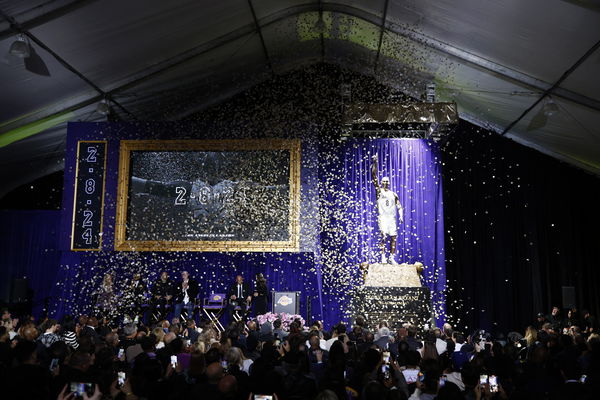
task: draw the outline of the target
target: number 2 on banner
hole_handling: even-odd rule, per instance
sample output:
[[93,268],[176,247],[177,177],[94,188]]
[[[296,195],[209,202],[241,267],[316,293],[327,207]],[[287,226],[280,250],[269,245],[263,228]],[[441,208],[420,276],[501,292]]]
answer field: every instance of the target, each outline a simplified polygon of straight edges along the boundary
[[184,187],[176,187],[175,190],[177,196],[175,200],[175,205],[186,205],[186,199],[184,198],[187,192],[186,188]]
[[91,227],[93,224],[91,220],[91,219],[93,216],[93,212],[89,210],[84,210],[83,212],[84,220],[82,224],[82,227]]
[[97,147],[88,147],[87,150],[88,154],[86,160],[86,161],[91,163],[95,163],[97,160],[96,156],[98,151]]

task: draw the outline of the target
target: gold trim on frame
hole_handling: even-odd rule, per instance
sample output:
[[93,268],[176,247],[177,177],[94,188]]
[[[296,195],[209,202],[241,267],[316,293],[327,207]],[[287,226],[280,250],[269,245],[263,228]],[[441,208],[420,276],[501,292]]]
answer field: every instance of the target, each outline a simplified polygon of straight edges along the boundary
[[[242,139],[238,140],[120,140],[118,187],[115,233],[115,250],[120,251],[200,251],[233,252],[243,251],[250,252],[299,252],[300,181],[301,149],[300,139]],[[291,238],[287,241],[168,241],[163,240],[151,241],[135,241],[126,239],[126,223],[128,203],[130,164],[130,157],[131,151],[242,151],[265,150],[290,150],[290,220],[289,229]]]
[[[72,228],[71,231],[71,240],[70,251],[99,251],[102,249],[103,227],[103,221],[104,205],[106,186],[106,173],[108,140],[82,140],[77,142],[76,167],[75,182],[73,200]],[[76,206],[78,182],[79,165],[80,143],[104,143],[104,165],[102,181],[101,209],[99,235],[99,244],[98,248],[82,249],[73,249],[74,241],[75,217],[76,213]]]

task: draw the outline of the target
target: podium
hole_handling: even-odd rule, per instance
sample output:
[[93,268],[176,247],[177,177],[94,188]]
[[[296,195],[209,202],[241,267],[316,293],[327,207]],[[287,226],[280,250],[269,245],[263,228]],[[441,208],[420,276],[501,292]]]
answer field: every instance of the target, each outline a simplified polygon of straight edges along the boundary
[[272,294],[272,313],[299,314],[299,302],[300,292],[294,291],[281,292],[273,291]]

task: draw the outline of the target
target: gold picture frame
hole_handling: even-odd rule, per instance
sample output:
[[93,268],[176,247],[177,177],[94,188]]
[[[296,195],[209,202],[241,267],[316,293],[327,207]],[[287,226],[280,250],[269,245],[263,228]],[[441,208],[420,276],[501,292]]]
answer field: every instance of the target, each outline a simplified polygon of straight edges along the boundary
[[[300,180],[301,146],[299,139],[239,139],[235,140],[120,140],[119,167],[115,233],[115,250],[120,251],[204,251],[227,252],[299,252]],[[288,150],[290,154],[290,198],[289,241],[232,241],[158,240],[147,241],[127,240],[126,233],[130,171],[130,156],[132,151],[259,151],[262,150]]]

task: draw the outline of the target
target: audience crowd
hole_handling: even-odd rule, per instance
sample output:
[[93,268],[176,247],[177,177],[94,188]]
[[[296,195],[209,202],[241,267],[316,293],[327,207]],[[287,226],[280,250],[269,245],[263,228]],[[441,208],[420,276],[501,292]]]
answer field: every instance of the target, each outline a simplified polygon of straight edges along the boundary
[[59,322],[49,318],[38,321],[12,318],[10,310],[3,310],[0,331],[0,376],[3,399],[241,399],[307,400],[394,399],[591,399],[600,397],[600,337],[593,317],[584,312],[581,319],[571,310],[562,319],[557,308],[547,316],[541,314],[523,333],[491,334],[481,330],[469,334],[455,330],[447,323],[441,328],[422,330],[408,324],[400,324],[393,331],[385,321],[367,321],[359,315],[351,327],[340,323],[328,330],[317,320],[310,326],[302,326],[298,320],[284,330],[280,320],[258,326],[257,321],[233,322],[221,333],[205,320],[198,327],[194,321],[164,320],[150,327],[126,319],[117,327],[104,319],[82,315],[76,318],[66,317]]

